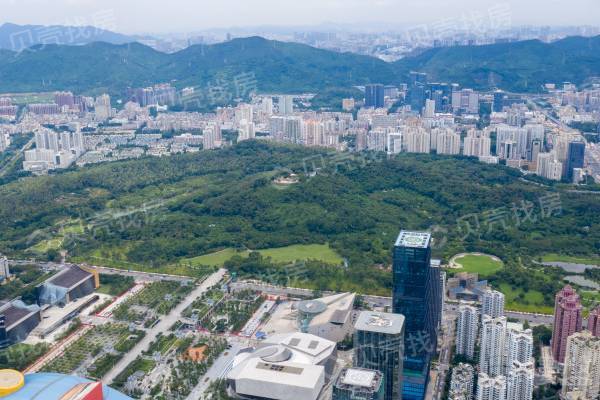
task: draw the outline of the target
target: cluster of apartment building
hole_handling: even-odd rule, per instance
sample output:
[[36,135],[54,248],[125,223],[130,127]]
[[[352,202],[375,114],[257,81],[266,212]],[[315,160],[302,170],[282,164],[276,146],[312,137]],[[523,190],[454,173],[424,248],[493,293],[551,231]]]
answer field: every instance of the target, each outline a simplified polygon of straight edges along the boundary
[[[485,400],[532,400],[535,378],[534,342],[531,329],[525,329],[521,323],[510,322],[504,315],[504,294],[488,289],[482,293],[480,309],[471,302],[461,302],[458,309],[456,336],[456,354],[463,356],[472,363],[462,363],[453,368],[450,389],[450,398],[454,400],[466,400],[470,399]],[[582,306],[579,297],[573,288],[567,286],[556,295],[552,342],[552,354],[558,376],[562,376],[562,399],[596,400],[600,394],[600,307],[590,312],[588,323],[588,330],[583,330]]]
[[[474,362],[478,361],[477,371],[470,364],[462,364],[453,369],[451,385],[450,398],[456,400],[466,400],[475,398],[479,400],[530,400],[533,394],[534,384],[535,361],[533,357],[533,342],[532,331],[524,328],[521,323],[508,322],[504,314],[504,294],[489,288],[482,293],[481,308],[465,303],[459,304],[456,335],[456,353]],[[479,351],[479,359],[475,361],[477,347]],[[477,387],[473,386],[477,372]]]
[[[290,95],[267,95],[253,96],[250,102],[219,108],[213,113],[183,112],[169,112],[169,108],[195,93],[196,89],[190,88],[178,91],[168,83],[145,88],[128,89],[127,101],[119,111],[112,107],[110,96],[104,94],[95,98],[75,95],[70,92],[56,92],[53,103],[28,104],[16,123],[0,124],[0,151],[8,146],[10,134],[54,129],[61,138],[65,130],[76,132],[72,125],[78,124],[83,135],[168,134],[167,140],[175,133],[202,137],[203,149],[215,149],[232,143],[230,132],[237,133],[237,141],[259,139],[310,146],[326,147],[342,151],[375,151],[396,154],[405,152],[477,157],[482,163],[500,163],[551,179],[578,183],[585,178],[586,142],[579,132],[556,128],[542,111],[536,111],[524,104],[525,99],[501,91],[482,93],[453,84],[427,82],[427,74],[413,72],[409,83],[396,86],[375,84],[364,86],[364,102],[343,99],[343,112],[315,111],[306,107],[310,102],[310,96]],[[36,172],[69,166],[84,153],[65,139],[65,146],[60,139],[52,146],[36,139],[36,149],[27,154],[25,169]],[[115,150],[109,146],[94,149],[80,164],[148,155],[165,155],[197,150],[200,146],[180,146],[158,141],[148,148]],[[597,90],[583,92],[561,92],[562,102],[588,110],[596,110]],[[4,107],[14,107],[9,98],[0,98],[0,116]]]

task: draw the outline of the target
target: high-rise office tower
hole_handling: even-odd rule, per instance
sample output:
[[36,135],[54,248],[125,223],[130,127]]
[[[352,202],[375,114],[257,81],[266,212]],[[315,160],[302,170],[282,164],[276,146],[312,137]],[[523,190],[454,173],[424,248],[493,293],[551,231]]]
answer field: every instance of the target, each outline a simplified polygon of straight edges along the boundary
[[552,351],[554,360],[559,363],[564,363],[567,342],[567,338],[571,335],[582,330],[582,305],[579,296],[571,286],[567,285],[561,291],[557,293],[555,298],[554,321],[552,339]]
[[470,400],[473,396],[474,374],[474,368],[469,364],[461,363],[452,369],[449,397],[456,400]]
[[479,367],[479,371],[493,377],[503,374],[504,370],[503,368],[507,321],[505,317],[501,317],[493,318],[488,315],[483,315],[482,318]]
[[503,376],[491,377],[484,373],[480,373],[478,377],[477,394],[476,400],[506,400],[506,378]]
[[600,306],[597,306],[596,308],[589,313],[587,328],[587,330],[591,332],[593,336],[600,337]]
[[427,92],[424,84],[416,83],[415,85],[411,86],[408,92],[408,101],[413,111],[418,112],[425,106],[425,102],[427,98]]
[[567,158],[565,164],[565,179],[570,182],[573,180],[573,168],[583,168],[584,164],[585,152],[585,143],[581,141],[573,141],[568,143]]
[[501,112],[503,108],[504,104],[505,92],[504,92],[500,90],[496,90],[494,93],[493,98],[493,111],[496,112]]
[[409,400],[422,400],[425,394],[429,373],[429,366],[431,357],[436,348],[437,338],[437,328],[439,321],[439,299],[435,298],[440,295],[440,273],[439,268],[433,268],[431,264],[431,235],[426,232],[419,232],[401,231],[394,245],[393,264],[393,312],[404,315],[406,319],[406,340],[407,345],[404,362],[403,398]]
[[[566,353],[565,355],[562,388],[562,398],[574,398],[586,400],[600,399],[600,337],[594,336],[588,331],[584,331],[571,335],[567,340]],[[574,397],[567,397],[572,394]]]
[[505,354],[506,362],[505,371],[505,375],[508,376],[515,362],[526,364],[532,360],[533,352],[533,338],[531,329],[523,329],[523,325],[519,323],[507,323],[507,330]]
[[505,296],[501,292],[494,290],[488,289],[483,293],[482,300],[482,315],[487,315],[493,318],[499,317],[504,315]]
[[403,363],[404,350],[405,316],[398,314],[383,313],[364,311],[359,314],[355,324],[354,345],[354,367],[380,371],[383,375],[384,389],[384,400],[390,400],[402,399]]
[[412,71],[410,73],[410,86],[413,86],[417,84],[423,84],[423,85],[427,84],[427,75],[428,74],[420,72]]
[[535,366],[533,362],[531,361],[524,363],[514,361],[506,380],[507,380],[506,400],[531,400],[533,395],[534,382]]
[[477,340],[477,333],[479,321],[479,315],[478,311],[475,307],[464,304],[460,304],[458,311],[458,314],[456,336],[456,354],[464,355],[470,359],[474,357],[475,344]]
[[365,107],[382,108],[385,106],[384,100],[384,85],[380,84],[365,85]]
[[381,371],[357,368],[344,368],[340,373],[333,387],[333,391],[332,400],[384,400],[384,380]]

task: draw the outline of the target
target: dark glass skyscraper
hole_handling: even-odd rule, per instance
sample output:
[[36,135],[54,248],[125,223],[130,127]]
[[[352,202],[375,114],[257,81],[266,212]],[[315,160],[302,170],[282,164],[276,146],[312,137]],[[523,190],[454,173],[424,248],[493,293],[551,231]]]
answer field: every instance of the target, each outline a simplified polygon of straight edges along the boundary
[[430,245],[431,237],[430,233],[401,231],[394,246],[393,263],[393,312],[404,315],[406,319],[405,328],[405,350],[403,380],[403,399],[408,400],[424,400],[429,373],[430,360],[437,344],[437,328],[440,316],[440,270],[431,266],[431,250]]
[[570,183],[573,179],[573,168],[583,168],[584,164],[585,152],[585,142],[579,142],[575,141],[569,143],[568,146],[567,156],[565,168],[565,177]]
[[396,314],[362,311],[355,324],[354,345],[354,367],[380,371],[383,375],[384,395],[384,400],[402,400],[402,392],[405,318],[401,315]]
[[503,110],[504,104],[505,92],[504,92],[500,90],[496,90],[493,95],[493,111],[496,112],[500,112]]
[[380,84],[373,84],[369,85],[366,85],[365,90],[365,107],[383,108],[385,104],[384,101],[384,85]]

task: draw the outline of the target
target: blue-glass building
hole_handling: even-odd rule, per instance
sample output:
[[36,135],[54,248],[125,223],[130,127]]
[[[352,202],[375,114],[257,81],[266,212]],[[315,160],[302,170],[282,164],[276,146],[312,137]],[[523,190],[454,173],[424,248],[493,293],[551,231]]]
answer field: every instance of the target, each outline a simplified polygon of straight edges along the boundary
[[393,312],[404,315],[406,319],[405,330],[405,348],[402,395],[405,400],[424,400],[428,381],[430,362],[431,358],[437,347],[437,328],[440,322],[441,308],[440,269],[431,265],[431,234],[424,232],[417,232],[401,231],[394,246],[393,263]]
[[567,181],[571,182],[573,179],[573,172],[574,168],[583,168],[584,164],[585,154],[585,142],[574,141],[573,142],[569,142],[568,147],[566,163],[565,168],[565,177]]
[[354,367],[380,371],[383,375],[383,384],[384,400],[400,400],[402,395],[402,374],[403,368],[405,319],[403,315],[365,311],[360,313],[355,323],[354,346]]
[[384,85],[380,84],[365,85],[365,107],[383,108],[385,104],[384,101]]

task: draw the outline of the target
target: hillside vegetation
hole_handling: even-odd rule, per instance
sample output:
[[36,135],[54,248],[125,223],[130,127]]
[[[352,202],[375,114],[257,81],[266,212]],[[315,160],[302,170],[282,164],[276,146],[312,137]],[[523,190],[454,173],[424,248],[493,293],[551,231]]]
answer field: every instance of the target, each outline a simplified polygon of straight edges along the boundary
[[306,45],[268,40],[258,37],[250,37],[213,45],[196,45],[172,54],[162,53],[138,43],[123,44],[93,43],[80,46],[39,45],[20,53],[0,50],[0,92],[17,92],[65,90],[93,94],[105,91],[122,97],[127,87],[141,87],[168,81],[179,87],[197,86],[206,91],[216,88],[224,88],[231,97],[237,97],[241,82],[251,75],[255,81],[251,84],[260,92],[320,92],[377,82],[387,84],[407,83],[409,71],[414,70],[430,73],[430,81],[446,81],[477,89],[501,88],[512,91],[539,91],[544,83],[569,81],[579,84],[591,77],[600,75],[600,36],[592,38],[574,37],[548,44],[537,40],[479,46],[463,46],[432,49],[394,63],[388,63],[373,57],[317,49]]
[[[349,263],[347,267],[335,265],[325,268],[322,256],[302,264],[309,278],[304,285],[322,289],[344,289],[386,294],[391,284],[391,274],[386,270],[391,260],[391,248],[400,229],[433,230],[435,238],[434,255],[445,259],[462,252],[480,252],[500,256],[506,267],[487,278],[550,295],[562,281],[554,269],[540,267],[531,262],[551,250],[557,253],[581,257],[597,255],[600,248],[600,205],[596,196],[570,192],[561,186],[541,186],[522,180],[518,171],[509,168],[481,164],[473,159],[409,154],[402,154],[393,158],[357,157],[334,168],[334,158],[320,150],[248,141],[230,148],[162,158],[146,158],[93,166],[44,177],[26,178],[0,187],[0,252],[25,257],[47,255],[36,253],[37,244],[58,237],[63,248],[69,251],[69,257],[101,265],[105,262],[164,272],[170,268],[182,274],[195,257],[225,249],[258,250],[297,245],[327,244]],[[249,257],[238,257],[228,266],[245,274],[257,274],[280,265],[277,258],[269,260],[269,250]],[[291,169],[302,175],[302,181],[283,190],[272,184],[273,177]],[[304,177],[304,167],[314,156],[323,161],[325,168],[316,177]],[[553,212],[544,212],[540,202],[549,195],[554,196]],[[284,279],[286,270],[273,274],[271,269],[271,279]],[[464,232],[466,218],[472,223],[471,232]]]

